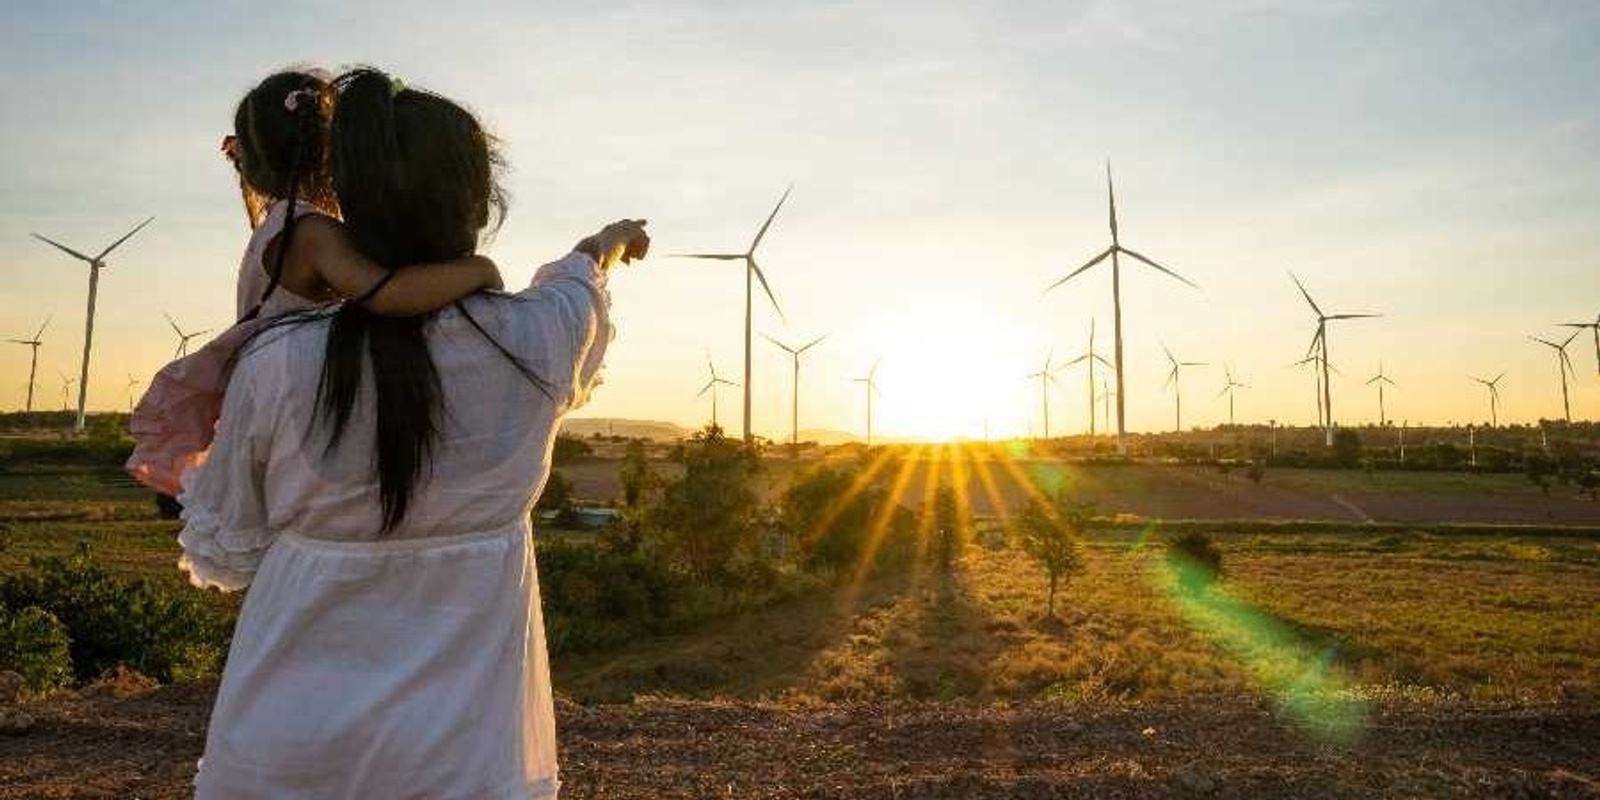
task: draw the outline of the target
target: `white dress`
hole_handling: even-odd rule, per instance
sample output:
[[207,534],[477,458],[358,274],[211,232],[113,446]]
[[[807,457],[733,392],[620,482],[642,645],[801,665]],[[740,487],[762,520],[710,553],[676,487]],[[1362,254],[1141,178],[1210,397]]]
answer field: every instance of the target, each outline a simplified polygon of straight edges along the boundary
[[311,427],[328,323],[319,321],[273,329],[250,347],[230,381],[210,460],[185,475],[182,567],[195,585],[249,590],[238,621],[196,780],[198,799],[263,800],[342,798],[517,800],[555,797],[558,786],[552,693],[529,522],[530,507],[547,477],[558,421],[594,387],[610,331],[603,274],[587,256],[574,254],[540,269],[529,288],[515,295],[473,296],[464,305],[486,331],[548,383],[548,395],[535,387],[453,308],[434,315],[426,330],[445,399],[431,469],[419,484],[400,527],[381,537],[370,382],[366,381],[341,445],[325,458],[323,434]]

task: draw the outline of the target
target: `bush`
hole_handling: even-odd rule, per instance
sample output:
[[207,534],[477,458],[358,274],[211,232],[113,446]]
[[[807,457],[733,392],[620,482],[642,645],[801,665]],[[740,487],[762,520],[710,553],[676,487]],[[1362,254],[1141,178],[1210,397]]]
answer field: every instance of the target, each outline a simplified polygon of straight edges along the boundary
[[1094,512],[1094,504],[1073,502],[1064,492],[1059,492],[1047,502],[1032,500],[1018,518],[1020,543],[1025,552],[1034,557],[1045,570],[1048,581],[1047,615],[1054,617],[1054,601],[1058,585],[1083,569],[1081,534]]
[[579,438],[561,433],[556,439],[553,448],[552,458],[554,464],[559,465],[567,464],[593,454],[593,448],[589,443]]
[[1221,578],[1223,574],[1222,553],[1209,538],[1202,533],[1194,532],[1185,535],[1169,543],[1166,550],[1167,561],[1176,573],[1181,586],[1189,590],[1203,589]]
[[681,587],[666,567],[646,551],[624,552],[602,544],[592,545],[573,544],[549,539],[538,544],[537,559],[542,596],[547,615],[547,633],[552,653],[590,651],[624,643],[644,633],[660,632],[672,619],[680,604]]
[[231,633],[232,621],[205,607],[196,592],[153,585],[142,580],[121,580],[102,568],[85,551],[70,559],[54,558],[31,561],[32,571],[0,580],[0,604],[14,609],[34,606],[54,616],[67,629],[72,668],[78,681],[90,680],[121,664],[165,682],[218,675]]
[[27,690],[38,693],[68,685],[72,680],[73,674],[66,628],[50,613],[34,606],[29,606],[13,611],[0,604],[0,670],[9,670],[19,673]]
[[724,578],[736,558],[747,556],[756,545],[756,515],[759,504],[753,481],[761,466],[756,450],[725,436],[720,428],[711,425],[677,448],[672,457],[685,468],[682,477],[663,485],[658,503],[647,509],[642,521],[647,535],[661,546],[663,554],[698,578],[719,581]]
[[[870,568],[903,561],[914,549],[915,521],[909,512],[895,503],[883,487],[869,483],[860,467],[822,467],[793,482],[781,500],[780,522],[797,543],[805,567],[827,571],[842,571],[854,567]],[[871,563],[862,563],[870,557]]]

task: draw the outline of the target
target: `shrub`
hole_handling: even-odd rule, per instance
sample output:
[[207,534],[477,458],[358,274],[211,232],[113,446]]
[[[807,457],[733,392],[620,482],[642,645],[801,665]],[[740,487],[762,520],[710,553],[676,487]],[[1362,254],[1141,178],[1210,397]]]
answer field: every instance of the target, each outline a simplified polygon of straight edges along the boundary
[[1223,571],[1222,554],[1210,539],[1202,533],[1193,532],[1184,535],[1168,544],[1166,551],[1167,561],[1176,573],[1181,586],[1189,590],[1203,589],[1222,577]]
[[661,547],[665,555],[697,578],[717,580],[726,576],[733,559],[749,552],[756,545],[756,514],[759,502],[754,487],[754,476],[761,467],[757,451],[741,442],[727,438],[719,427],[709,426],[676,449],[673,458],[685,468],[682,477],[663,485],[659,501],[647,510],[643,520],[646,531]]
[[949,571],[956,557],[964,547],[970,533],[970,520],[955,491],[950,486],[939,486],[931,501],[935,542],[935,555],[940,568]]
[[659,632],[673,617],[680,604],[681,587],[663,564],[646,551],[623,552],[602,544],[593,545],[573,544],[557,540],[540,541],[536,552],[542,596],[547,615],[547,632],[552,652],[583,652],[617,645],[643,634]]
[[233,622],[204,606],[196,592],[150,584],[145,581],[118,579],[93,560],[85,550],[70,559],[54,558],[31,561],[31,571],[0,580],[0,605],[15,608],[34,606],[54,616],[67,630],[73,672],[78,680],[90,680],[120,664],[165,682],[211,676],[220,672]]
[[798,544],[802,560],[808,568],[840,572],[851,567],[868,568],[902,562],[914,551],[915,520],[908,511],[895,503],[884,488],[869,481],[860,466],[820,468],[795,481],[781,499],[780,522]]
[[1360,462],[1362,451],[1362,445],[1360,437],[1356,431],[1347,428],[1338,430],[1335,434],[1332,447],[1332,456],[1334,463],[1341,467],[1348,468],[1356,467]]
[[1054,617],[1054,600],[1060,583],[1081,571],[1083,566],[1081,534],[1094,512],[1094,504],[1073,502],[1064,492],[1059,492],[1047,502],[1032,500],[1017,519],[1021,547],[1044,567],[1048,581],[1047,615]]
[[14,611],[0,604],[0,670],[14,671],[22,676],[25,688],[32,692],[43,692],[70,684],[73,676],[67,632],[64,626],[50,613],[34,606],[27,606]]
[[593,454],[593,446],[582,439],[565,434],[559,434],[556,439],[553,448],[552,458],[554,464],[559,465],[567,464]]

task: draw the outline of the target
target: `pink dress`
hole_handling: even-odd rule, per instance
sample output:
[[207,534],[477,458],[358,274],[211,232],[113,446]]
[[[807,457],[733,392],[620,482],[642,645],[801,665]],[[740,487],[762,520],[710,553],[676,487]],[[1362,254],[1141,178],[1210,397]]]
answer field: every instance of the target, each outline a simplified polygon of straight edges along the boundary
[[[251,320],[238,322],[198,350],[163,367],[153,378],[130,418],[129,428],[136,444],[125,468],[134,479],[157,491],[176,496],[182,491],[182,473],[205,462],[213,437],[231,367],[241,346],[274,317],[323,305],[279,286],[265,300],[261,299],[270,281],[264,261],[265,250],[281,234],[288,203],[277,200],[251,236],[242,259],[237,281],[236,316],[242,318],[259,303],[261,311]],[[308,204],[296,203],[296,219],[321,211]]]

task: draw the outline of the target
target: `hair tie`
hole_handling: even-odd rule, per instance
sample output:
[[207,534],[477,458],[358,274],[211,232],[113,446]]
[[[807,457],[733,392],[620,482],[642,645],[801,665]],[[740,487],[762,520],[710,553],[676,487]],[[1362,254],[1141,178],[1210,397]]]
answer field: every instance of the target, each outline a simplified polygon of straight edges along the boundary
[[313,98],[317,98],[319,93],[314,89],[298,89],[289,92],[285,97],[283,103],[284,107],[288,112],[293,113],[298,111],[301,96]]
[[398,77],[390,76],[390,90],[391,98],[395,97],[406,89],[404,82],[400,79]]

